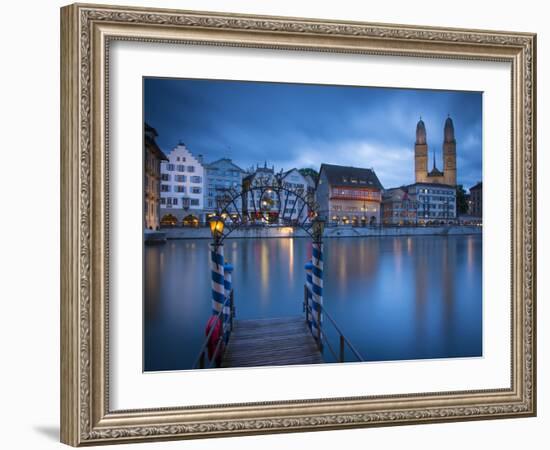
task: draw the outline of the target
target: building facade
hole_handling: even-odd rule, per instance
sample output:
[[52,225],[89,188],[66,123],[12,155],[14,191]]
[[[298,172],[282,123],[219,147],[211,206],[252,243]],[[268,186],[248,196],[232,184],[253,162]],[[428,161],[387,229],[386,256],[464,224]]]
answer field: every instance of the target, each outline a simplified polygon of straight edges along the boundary
[[278,195],[275,191],[269,189],[262,192],[261,197],[258,190],[252,189],[256,184],[267,185],[273,184],[276,176],[274,166],[268,167],[266,162],[263,167],[258,165],[254,168],[249,169],[248,174],[243,177],[242,186],[243,191],[242,200],[242,205],[243,215],[251,222],[263,223],[268,222],[273,223],[277,223],[279,218],[278,213],[280,207]]
[[332,225],[346,225],[361,226],[372,225],[380,223],[380,212],[383,188],[373,169],[360,168],[345,166],[322,164],[320,170],[316,193],[316,200],[319,204],[320,214]]
[[243,176],[246,173],[229,158],[221,158],[204,166],[205,172],[205,180],[204,207],[207,217],[223,209],[234,218],[242,209],[241,196],[236,196],[232,202],[229,202],[229,198],[235,197],[231,194],[241,192]]
[[383,193],[381,209],[381,222],[385,225],[416,225],[418,218],[418,203],[416,199],[410,199],[408,185],[396,188],[388,189]]
[[156,138],[158,135],[155,129],[145,123],[144,128],[144,211],[143,215],[144,219],[144,228],[148,230],[158,230],[160,226],[160,210],[161,198],[160,193],[161,161],[168,161],[168,159],[156,143]]
[[416,223],[421,224],[448,224],[455,223],[456,219],[456,188],[447,184],[427,183],[415,183],[407,187],[408,193],[408,197],[413,201],[417,208],[417,216]]
[[[286,191],[281,192],[281,213],[285,219],[298,222],[305,223],[308,219],[311,213],[308,203],[304,203],[303,199],[313,194],[314,188],[311,177],[302,175],[295,167],[282,175],[282,184],[284,188],[288,189],[289,195]],[[298,195],[291,193],[296,191]]]
[[480,182],[475,185],[469,189],[470,193],[469,214],[476,217],[482,217],[482,197],[483,191],[482,186],[482,182]]
[[415,183],[428,183],[443,184],[456,187],[457,181],[456,150],[456,144],[453,120],[449,116],[444,123],[444,139],[442,148],[443,158],[443,171],[438,169],[436,163],[435,150],[433,154],[433,163],[432,170],[428,171],[429,148],[427,142],[427,134],[425,124],[421,118],[417,124],[415,147]]
[[202,155],[194,156],[183,143],[179,143],[168,155],[168,161],[161,164],[161,197],[160,201],[161,207],[161,225],[168,225],[182,224],[189,226],[196,226],[205,221],[204,204],[204,168],[202,160]]

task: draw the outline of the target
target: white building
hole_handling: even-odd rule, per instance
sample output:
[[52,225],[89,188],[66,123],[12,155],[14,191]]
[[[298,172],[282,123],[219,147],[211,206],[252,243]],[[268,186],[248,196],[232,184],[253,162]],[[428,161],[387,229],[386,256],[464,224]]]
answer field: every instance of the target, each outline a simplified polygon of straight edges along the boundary
[[163,162],[161,166],[161,225],[169,225],[175,219],[177,224],[191,225],[195,226],[205,221],[204,212],[204,189],[205,175],[202,160],[202,155],[194,156],[183,143],[179,143],[168,155],[168,162]]
[[257,166],[256,169],[252,168],[242,181],[243,196],[242,197],[242,206],[243,214],[252,221],[258,221],[265,222],[266,220],[273,223],[277,221],[279,206],[278,197],[274,191],[270,190],[263,191],[263,194],[260,199],[259,191],[252,188],[258,183],[264,185],[268,185],[273,183],[275,179],[274,167],[268,168],[265,163],[263,167]]
[[[313,201],[314,183],[312,179],[301,174],[297,169],[276,173],[273,166],[269,167],[264,163],[264,167],[258,166],[249,170],[248,174],[243,179],[243,214],[253,221],[268,222],[274,224],[288,224],[292,222],[305,222],[310,212],[308,204],[304,202],[310,192]],[[262,186],[280,183],[281,188],[269,189],[259,188],[254,190],[254,186]]]
[[[303,203],[296,195],[292,194],[287,195],[287,193],[284,189],[281,193],[281,214],[285,220],[295,220],[299,222],[305,222],[310,212],[308,205]],[[297,191],[302,193],[300,197],[307,198],[308,193],[312,193],[314,189],[314,183],[310,176],[306,177],[299,172],[296,168],[294,168],[284,173],[282,179],[282,184],[284,188],[289,189],[289,191]]]
[[417,215],[419,224],[432,223],[440,224],[445,223],[453,223],[456,219],[456,188],[450,185],[434,183],[416,183],[408,186],[409,197],[417,203],[418,207],[418,211]]

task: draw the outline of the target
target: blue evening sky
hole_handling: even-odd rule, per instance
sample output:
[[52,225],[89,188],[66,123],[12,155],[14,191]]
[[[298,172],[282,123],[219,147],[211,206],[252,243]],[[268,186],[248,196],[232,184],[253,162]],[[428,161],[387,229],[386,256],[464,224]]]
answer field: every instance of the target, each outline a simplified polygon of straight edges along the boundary
[[244,169],[257,164],[275,165],[275,170],[310,167],[318,171],[321,163],[328,163],[373,168],[385,188],[393,187],[414,182],[414,146],[416,125],[421,115],[426,125],[429,150],[429,171],[432,167],[434,150],[438,168],[442,169],[443,126],[448,114],[453,119],[457,144],[457,181],[467,189],[482,179],[482,93],[473,92],[334,86],[230,81],[145,78],[144,83],[144,120],[157,130],[159,146],[167,153],[181,140],[194,155],[202,154],[207,162],[227,156]]

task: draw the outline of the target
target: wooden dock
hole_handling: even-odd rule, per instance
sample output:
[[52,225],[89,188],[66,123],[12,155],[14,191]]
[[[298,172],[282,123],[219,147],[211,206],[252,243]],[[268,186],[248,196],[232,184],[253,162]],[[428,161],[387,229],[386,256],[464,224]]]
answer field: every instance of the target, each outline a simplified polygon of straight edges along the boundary
[[239,320],[234,322],[234,327],[227,347],[224,353],[221,366],[226,367],[276,366],[281,365],[310,364],[322,363],[323,359],[321,354],[303,316],[251,320]]

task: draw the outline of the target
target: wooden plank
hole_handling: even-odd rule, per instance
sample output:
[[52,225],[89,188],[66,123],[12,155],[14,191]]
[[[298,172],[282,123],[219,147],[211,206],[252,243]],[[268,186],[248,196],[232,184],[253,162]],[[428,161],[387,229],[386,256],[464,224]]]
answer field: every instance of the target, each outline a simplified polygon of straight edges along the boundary
[[234,328],[222,360],[222,367],[238,367],[271,366],[303,364],[318,364],[323,362],[322,356],[305,322],[304,317],[298,316],[290,317],[235,321]]

